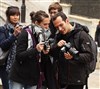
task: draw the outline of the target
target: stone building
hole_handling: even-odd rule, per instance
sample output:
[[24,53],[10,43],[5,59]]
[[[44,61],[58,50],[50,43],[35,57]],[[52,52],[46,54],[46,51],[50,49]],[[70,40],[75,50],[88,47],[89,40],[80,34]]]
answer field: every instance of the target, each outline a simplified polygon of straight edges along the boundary
[[72,5],[71,12],[71,14],[81,15],[82,16],[86,16],[90,18],[96,18],[100,19],[100,0],[60,0],[61,3],[65,3],[70,4]]

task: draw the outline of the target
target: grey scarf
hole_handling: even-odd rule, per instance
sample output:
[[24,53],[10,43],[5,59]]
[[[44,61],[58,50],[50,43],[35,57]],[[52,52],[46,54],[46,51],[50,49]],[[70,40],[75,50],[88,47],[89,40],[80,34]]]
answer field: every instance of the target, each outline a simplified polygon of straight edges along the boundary
[[[7,61],[6,71],[9,73],[12,65],[15,59],[16,53],[16,41],[17,43],[16,39],[14,43],[12,43],[9,53]],[[9,33],[9,36],[13,34],[14,30],[14,26],[10,23],[8,23],[7,22],[6,27]]]

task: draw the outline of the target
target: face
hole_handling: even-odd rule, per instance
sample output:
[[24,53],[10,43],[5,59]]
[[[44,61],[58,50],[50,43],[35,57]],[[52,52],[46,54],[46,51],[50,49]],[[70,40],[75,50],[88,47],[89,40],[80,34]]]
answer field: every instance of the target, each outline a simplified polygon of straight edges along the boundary
[[54,25],[57,29],[57,31],[58,29],[61,34],[65,34],[69,32],[68,26],[69,28],[67,18],[66,21],[63,21],[61,17],[60,16],[56,18],[57,19],[53,21]]
[[44,18],[42,22],[37,25],[40,25],[42,28],[47,29],[49,28],[50,19],[48,18]]
[[19,22],[19,17],[20,19],[19,15],[14,14],[16,15],[11,15],[10,18],[10,22],[13,24],[15,24]]
[[57,12],[58,14],[58,9],[52,9],[49,14],[50,14],[50,17],[54,16]]

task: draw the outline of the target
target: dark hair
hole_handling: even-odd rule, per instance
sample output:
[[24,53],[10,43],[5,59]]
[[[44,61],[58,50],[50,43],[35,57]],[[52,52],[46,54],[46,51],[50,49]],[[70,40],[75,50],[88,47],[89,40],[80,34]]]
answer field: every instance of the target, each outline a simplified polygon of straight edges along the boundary
[[66,22],[67,17],[63,12],[59,12],[53,16],[52,19],[53,21],[57,19],[57,17],[59,17],[60,16],[64,22],[65,20]]
[[40,10],[36,12],[35,15],[35,20],[39,23],[41,23],[42,22],[44,18],[49,18],[49,15],[44,11]]
[[49,7],[48,10],[49,14],[51,10],[53,9],[55,9],[53,10],[58,9],[58,13],[59,12],[63,11],[62,6],[57,2],[52,3]]
[[10,21],[10,16],[16,15],[16,14],[20,16],[20,12],[18,7],[14,6],[11,6],[7,8],[6,13],[7,20]]
[[35,21],[35,12],[33,10],[30,14],[31,21],[34,23]]

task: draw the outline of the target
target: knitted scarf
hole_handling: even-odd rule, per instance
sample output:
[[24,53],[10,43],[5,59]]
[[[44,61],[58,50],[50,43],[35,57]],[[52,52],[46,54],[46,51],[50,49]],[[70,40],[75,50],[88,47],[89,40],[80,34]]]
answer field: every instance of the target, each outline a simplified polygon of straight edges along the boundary
[[[15,59],[16,53],[16,45],[17,41],[15,40],[14,44],[13,42],[11,48],[10,49],[7,61],[6,70],[8,73],[9,73],[13,63]],[[8,23],[6,24],[5,24],[7,31],[8,29],[9,35],[9,36],[13,34],[14,30],[14,26],[12,24]]]

